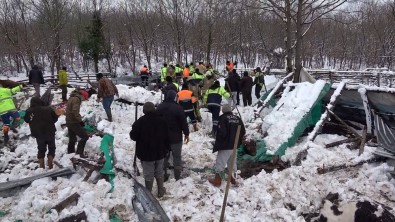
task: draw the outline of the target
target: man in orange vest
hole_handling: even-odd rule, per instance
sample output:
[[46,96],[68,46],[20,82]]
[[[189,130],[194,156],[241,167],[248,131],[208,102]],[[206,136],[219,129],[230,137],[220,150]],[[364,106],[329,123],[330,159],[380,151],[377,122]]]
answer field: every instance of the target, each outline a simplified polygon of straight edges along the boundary
[[177,102],[181,105],[184,110],[186,118],[187,117],[189,117],[193,125],[194,131],[196,131],[198,130],[197,126],[197,122],[195,114],[194,106],[193,104],[197,101],[196,97],[192,96],[193,92],[188,89],[188,83],[187,85],[186,83],[182,85],[182,89],[181,91],[177,93],[178,97]]
[[149,70],[145,64],[140,70],[140,76],[142,81],[142,85],[147,86],[148,86]]
[[190,75],[190,69],[188,64],[184,67],[183,72],[183,83],[186,83],[187,81],[187,79]]

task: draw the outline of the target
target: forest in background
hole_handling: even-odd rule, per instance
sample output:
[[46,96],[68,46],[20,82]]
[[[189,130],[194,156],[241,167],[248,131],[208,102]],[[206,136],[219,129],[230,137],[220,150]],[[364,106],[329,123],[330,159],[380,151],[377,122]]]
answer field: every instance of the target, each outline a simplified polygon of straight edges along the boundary
[[262,66],[272,61],[272,68],[299,69],[303,66],[309,68],[362,69],[366,67],[382,67],[393,68],[395,40],[395,0],[363,0],[359,1],[343,0],[170,0],[2,0],[0,4],[0,67],[3,72],[23,72],[38,64],[55,74],[61,66],[79,69],[98,71],[97,61],[101,61],[110,72],[117,67],[127,67],[136,72],[143,63],[151,67],[157,63],[170,62],[183,64],[201,61],[214,64],[224,64],[226,60],[238,61],[239,66],[246,67]]

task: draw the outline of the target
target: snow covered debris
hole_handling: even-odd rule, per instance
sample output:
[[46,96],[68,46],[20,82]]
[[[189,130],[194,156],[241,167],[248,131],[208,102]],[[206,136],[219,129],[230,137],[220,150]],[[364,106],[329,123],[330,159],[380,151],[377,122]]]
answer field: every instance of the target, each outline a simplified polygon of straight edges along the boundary
[[268,136],[264,138],[264,140],[269,150],[274,151],[291,136],[297,124],[311,109],[317,100],[326,82],[319,79],[317,82],[313,84],[305,82],[297,85],[295,89],[286,94],[284,94],[273,109],[274,110],[263,119],[262,129],[263,133],[267,132]]
[[[393,214],[395,207],[395,195],[394,180],[387,177],[387,172],[394,169],[385,163],[365,164],[361,166],[318,175],[317,167],[354,163],[373,158],[374,147],[365,147],[365,154],[358,156],[358,150],[349,150],[343,145],[329,149],[324,148],[325,144],[345,138],[337,135],[319,135],[314,142],[308,142],[310,148],[307,157],[300,166],[293,166],[280,172],[274,171],[270,174],[264,171],[247,179],[237,178],[239,185],[230,187],[225,217],[225,221],[305,221],[302,214],[320,211],[322,199],[330,192],[338,192],[342,201],[355,201],[367,199],[379,202],[391,208]],[[86,174],[85,170],[77,168],[77,173],[69,178],[58,178],[54,180],[47,178],[34,181],[31,185],[17,192],[12,197],[0,198],[0,211],[6,214],[0,218],[1,221],[56,221],[84,210],[89,221],[109,221],[111,212],[115,211],[124,221],[138,221],[131,202],[134,195],[132,180],[117,171],[114,182],[114,191],[110,194],[111,185],[104,180],[99,180],[96,184],[92,183],[95,174],[87,181],[83,181]],[[216,153],[212,154],[213,139],[206,135],[211,129],[211,115],[205,108],[201,109],[203,121],[199,125],[199,131],[195,132],[191,131],[189,144],[183,144],[183,153],[184,169],[182,175],[183,179],[176,182],[172,174],[165,186],[168,194],[159,200],[171,221],[215,221],[219,220],[224,194],[225,182],[217,189],[207,182],[207,178],[211,176],[210,168],[214,165]],[[117,167],[132,173],[135,144],[128,136],[135,118],[135,106],[117,102],[112,104],[113,122],[105,121],[106,115],[101,104],[96,102],[94,95],[90,100],[82,103],[81,115],[85,117],[94,115],[100,129],[110,133],[115,137],[114,146]],[[281,112],[268,117],[264,121],[277,127],[268,130],[276,134],[285,133],[299,116],[308,111],[323,82],[317,81],[316,85],[306,85],[288,93],[276,108]],[[36,157],[37,153],[36,142],[33,137],[19,141],[15,153],[2,149],[0,156],[0,182],[27,177],[49,171],[37,168]],[[61,128],[66,120],[62,116],[56,125],[56,160],[65,167],[72,166],[70,159],[75,154],[67,154],[67,128]],[[118,85],[120,97],[132,102],[143,103],[147,101],[160,102],[160,93],[148,91],[140,87],[130,88],[126,86]],[[85,150],[91,159],[99,159],[99,149],[101,138],[93,135],[88,141]],[[75,192],[81,195],[76,205],[70,205],[60,212],[51,209],[54,205]],[[287,149],[284,159],[292,159],[297,151],[306,146],[306,137],[291,149]],[[253,107],[238,107],[243,119],[246,123],[253,118]],[[247,134],[258,137],[256,130],[262,120],[249,123]],[[281,106],[285,99],[295,113],[284,119],[284,112]],[[285,139],[281,135],[274,136],[267,141],[273,148]],[[26,124],[21,126],[19,132],[25,135],[30,132]],[[55,91],[55,102],[60,100],[60,91]],[[138,106],[138,117],[142,116],[142,107]],[[144,185],[144,180],[142,176],[135,178]],[[157,189],[155,184],[152,193],[156,196]],[[136,161],[141,172],[140,161]]]

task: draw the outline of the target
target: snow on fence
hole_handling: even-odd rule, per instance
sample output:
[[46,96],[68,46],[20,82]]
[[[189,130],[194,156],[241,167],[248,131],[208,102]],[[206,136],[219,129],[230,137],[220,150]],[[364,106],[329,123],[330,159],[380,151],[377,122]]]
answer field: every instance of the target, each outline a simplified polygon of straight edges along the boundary
[[[395,87],[395,72],[383,70],[378,70],[356,71],[348,71],[326,70],[310,70],[306,69],[306,71],[316,79],[320,79],[325,80],[331,83],[331,84],[335,83],[339,83],[347,79],[347,85],[357,85],[362,84],[370,86],[385,87]],[[280,78],[286,76],[287,73],[283,70],[277,70],[270,70],[270,74],[280,77]]]

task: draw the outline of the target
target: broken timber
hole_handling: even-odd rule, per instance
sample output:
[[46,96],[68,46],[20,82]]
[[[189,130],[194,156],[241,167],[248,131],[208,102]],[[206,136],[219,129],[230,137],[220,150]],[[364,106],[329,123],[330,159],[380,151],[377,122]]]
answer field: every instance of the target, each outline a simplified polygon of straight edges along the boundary
[[350,138],[346,139],[338,141],[331,143],[325,145],[325,148],[328,148],[338,146],[345,143],[349,143],[358,141],[358,138]]
[[356,137],[360,139],[362,139],[361,135],[357,134],[359,133],[357,132],[352,128],[346,124],[343,120],[334,113],[333,112],[328,110],[329,114],[331,115],[345,127],[346,127],[348,131],[354,135]]
[[69,216],[59,220],[59,222],[74,222],[87,221],[87,217],[85,211],[83,211],[79,213],[74,215]]
[[94,171],[100,171],[103,167],[104,164],[101,164],[100,160],[99,162],[91,161],[84,159],[73,157],[70,160],[72,161],[74,169],[76,169],[77,164],[78,165],[86,169],[88,169],[87,174],[84,179],[84,181],[87,181],[90,177]]
[[317,168],[317,173],[320,174],[324,174],[326,173],[335,171],[345,169],[357,167],[362,165],[366,163],[372,163],[382,161],[385,159],[381,158],[371,158],[373,159],[366,160],[353,164],[344,164],[336,166],[325,167],[321,167]]
[[78,200],[80,196],[78,193],[74,193],[68,197],[57,204],[53,207],[50,209],[55,209],[58,213],[62,211],[64,209],[69,205],[74,202],[78,201]]
[[60,169],[48,172],[33,176],[13,181],[3,182],[5,183],[0,183],[0,197],[8,197],[13,195],[22,187],[30,184],[34,181],[45,177],[52,177],[52,178],[56,177],[67,176],[71,175],[76,172],[71,168],[62,168],[64,169]]

